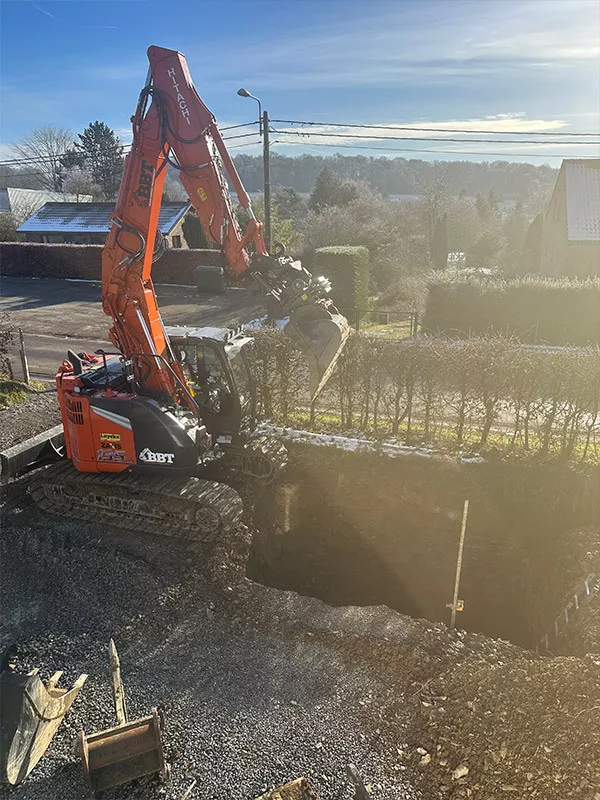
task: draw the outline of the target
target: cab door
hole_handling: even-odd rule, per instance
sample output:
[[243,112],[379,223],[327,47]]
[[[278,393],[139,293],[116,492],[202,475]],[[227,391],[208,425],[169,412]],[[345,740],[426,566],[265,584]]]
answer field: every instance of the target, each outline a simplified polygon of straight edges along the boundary
[[202,420],[209,432],[214,435],[225,435],[237,433],[241,423],[241,411],[240,400],[228,361],[220,344],[209,340],[201,340],[176,346],[178,356],[191,392],[199,407]]

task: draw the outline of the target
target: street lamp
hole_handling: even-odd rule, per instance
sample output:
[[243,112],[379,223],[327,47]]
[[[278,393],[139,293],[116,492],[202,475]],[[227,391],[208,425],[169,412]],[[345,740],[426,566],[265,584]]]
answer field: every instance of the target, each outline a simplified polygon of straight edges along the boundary
[[256,97],[249,92],[244,88],[240,88],[237,92],[238,95],[242,97],[254,99],[258,103],[259,111],[259,131],[262,136],[262,107],[260,99]]
[[269,128],[268,111],[262,112],[262,107],[260,99],[253,95],[244,88],[240,88],[237,92],[239,96],[253,99],[258,103],[259,109],[259,130],[260,134],[263,138],[263,164],[264,186],[264,239],[267,252],[270,252],[271,242],[271,219],[270,196],[269,159]]

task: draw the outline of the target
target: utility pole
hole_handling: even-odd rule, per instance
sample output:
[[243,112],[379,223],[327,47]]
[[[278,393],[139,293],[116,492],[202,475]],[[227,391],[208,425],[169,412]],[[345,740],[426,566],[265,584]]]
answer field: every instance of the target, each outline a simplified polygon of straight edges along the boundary
[[264,195],[264,239],[267,252],[270,252],[271,246],[271,218],[270,195],[269,151],[269,125],[268,112],[264,110],[262,120],[263,146]]

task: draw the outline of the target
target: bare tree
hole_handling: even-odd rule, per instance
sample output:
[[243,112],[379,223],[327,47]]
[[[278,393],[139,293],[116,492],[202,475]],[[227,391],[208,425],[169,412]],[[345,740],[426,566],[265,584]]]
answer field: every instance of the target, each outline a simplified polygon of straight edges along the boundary
[[75,166],[69,170],[63,182],[63,188],[65,192],[76,195],[78,203],[82,195],[91,195],[94,200],[102,196],[102,191],[100,187],[94,180],[89,171],[79,166]]
[[67,128],[56,126],[43,126],[32,130],[22,138],[20,142],[16,143],[12,147],[17,156],[23,160],[31,170],[38,173],[41,186],[52,191],[62,191],[65,170],[61,162],[61,158],[73,144],[73,135]]
[[19,241],[20,237],[18,233],[17,234],[18,223],[13,214],[9,212],[0,212],[0,242],[6,242]]

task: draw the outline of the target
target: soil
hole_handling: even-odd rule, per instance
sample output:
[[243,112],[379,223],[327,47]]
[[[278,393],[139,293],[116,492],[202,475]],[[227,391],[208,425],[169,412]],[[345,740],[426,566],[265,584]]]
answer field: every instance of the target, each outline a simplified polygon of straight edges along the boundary
[[254,797],[281,783],[306,774],[323,800],[353,797],[343,769],[350,760],[357,766],[375,799],[431,800],[448,797],[600,800],[600,656],[579,658],[542,658],[509,643],[403,616],[383,606],[333,608],[318,600],[259,585],[244,577],[251,533],[239,528],[213,552],[195,555],[159,538],[131,539],[125,532],[41,515],[14,484],[3,517],[2,643],[15,639],[20,644],[22,669],[39,666],[45,676],[64,668],[66,685],[82,671],[91,676],[47,753],[23,786],[0,796],[28,800],[72,800],[83,796],[80,767],[71,750],[78,729],[93,731],[112,723],[106,645],[112,635],[120,651],[130,716],[146,714],[152,705],[161,705],[167,718],[166,749],[173,773],[172,783],[163,789],[150,780],[107,793],[106,800],[164,797],[178,799],[197,776],[200,796],[233,800]]

